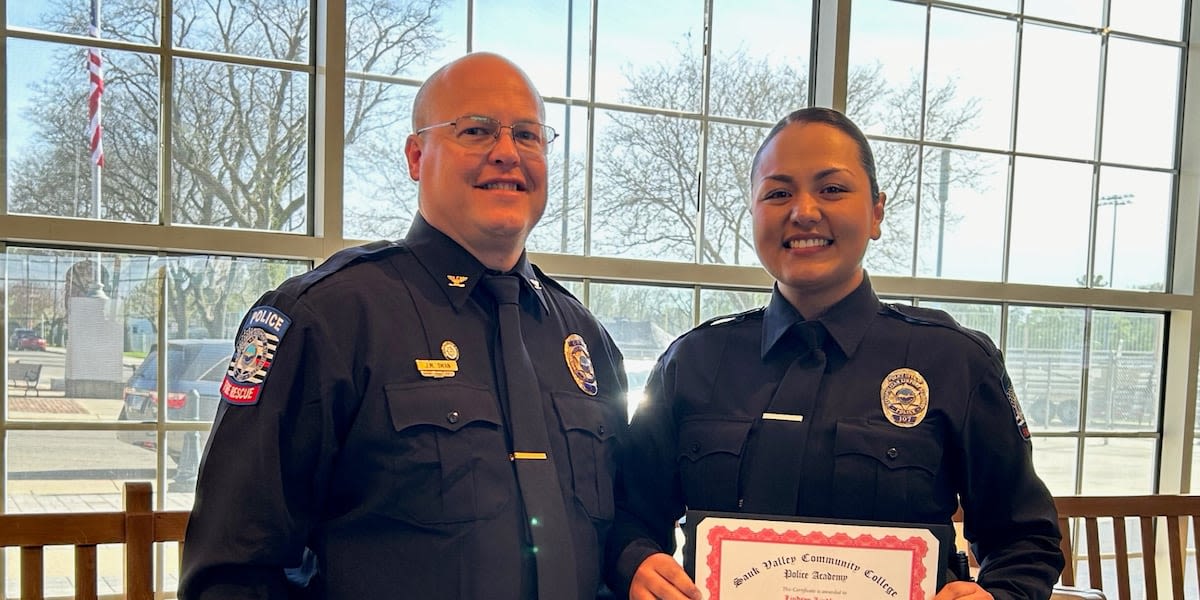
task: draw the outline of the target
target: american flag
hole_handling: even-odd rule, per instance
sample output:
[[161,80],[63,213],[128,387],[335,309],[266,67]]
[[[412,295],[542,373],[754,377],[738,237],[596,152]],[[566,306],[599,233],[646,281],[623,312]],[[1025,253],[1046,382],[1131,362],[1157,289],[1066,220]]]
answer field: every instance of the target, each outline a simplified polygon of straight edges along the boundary
[[[104,88],[102,60],[99,48],[92,47],[87,50],[88,69],[90,85],[88,99],[88,114],[89,120],[87,130],[91,160],[96,166],[104,167],[104,158],[102,140],[101,109],[100,103]],[[89,36],[99,38],[99,30],[93,24],[89,29]]]

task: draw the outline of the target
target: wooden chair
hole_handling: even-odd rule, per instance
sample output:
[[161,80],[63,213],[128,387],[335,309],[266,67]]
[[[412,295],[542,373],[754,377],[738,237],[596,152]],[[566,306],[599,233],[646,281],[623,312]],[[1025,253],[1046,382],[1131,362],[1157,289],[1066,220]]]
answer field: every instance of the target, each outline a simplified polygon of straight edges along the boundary
[[146,482],[127,482],[124,488],[124,511],[103,513],[30,514],[0,515],[0,547],[20,547],[21,596],[22,600],[42,600],[44,596],[44,549],[50,546],[75,546],[75,599],[97,600],[97,546],[103,544],[124,544],[125,598],[132,600],[153,600],[153,546],[155,542],[182,541],[188,516],[187,511],[166,511],[156,512],[151,509],[151,485]]
[[[1076,563],[1086,554],[1088,587],[1103,591],[1110,600],[1127,600],[1132,598],[1131,564],[1140,558],[1145,598],[1152,600],[1159,598],[1159,566],[1166,565],[1168,569],[1171,598],[1184,598],[1185,575],[1188,555],[1187,545],[1189,528],[1194,545],[1200,530],[1200,496],[1164,495],[1128,496],[1056,497],[1055,501],[1059,514],[1059,528],[1063,535],[1062,549],[1068,560],[1062,575],[1062,584],[1076,586]],[[1140,541],[1131,550],[1127,519],[1136,519]],[[1105,581],[1102,564],[1108,561],[1115,563],[1115,580]],[[1112,539],[1112,550],[1102,549],[1102,532]],[[1200,572],[1200,555],[1193,555],[1196,570]],[[1075,544],[1077,537],[1083,550],[1081,554]]]

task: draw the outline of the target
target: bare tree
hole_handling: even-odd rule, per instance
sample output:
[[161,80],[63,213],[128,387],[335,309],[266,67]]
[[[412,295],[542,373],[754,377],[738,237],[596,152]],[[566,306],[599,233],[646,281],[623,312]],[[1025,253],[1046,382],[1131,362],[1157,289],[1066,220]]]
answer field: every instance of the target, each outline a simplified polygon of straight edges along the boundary
[[[695,121],[638,113],[613,114],[607,133],[598,140],[598,159],[593,190],[594,218],[608,234],[594,237],[595,250],[601,254],[643,256],[673,253],[686,261],[694,251],[704,263],[745,264],[755,262],[747,205],[750,162],[766,131],[761,128],[713,123],[708,129],[704,189],[703,236],[697,194],[701,175],[696,169],[701,128]],[[710,83],[710,113],[772,122],[807,103],[807,72],[737,51],[714,58]],[[889,271],[908,270],[912,255],[912,217],[917,203],[918,146],[908,144],[875,143],[880,183],[889,196],[885,238],[871,250],[875,266]],[[864,129],[877,118],[889,135],[919,140],[922,102],[919,78],[899,89],[886,85],[878,64],[851,69],[849,80],[850,115],[866,115]],[[631,104],[682,111],[695,110],[694,91],[700,89],[700,62],[682,55],[629,74],[629,85],[621,100]],[[958,99],[953,81],[929,90],[925,102],[925,139],[949,139],[970,125],[978,112],[974,101]],[[977,173],[967,164],[950,174],[956,184],[971,186]]]
[[[178,58],[171,67],[170,218],[174,223],[279,231],[304,231],[309,228],[312,79],[305,71],[249,66],[204,59]],[[26,146],[14,152],[9,207],[15,212],[154,223],[160,221],[160,121],[162,68],[156,53],[103,50],[105,86],[103,99],[105,164],[99,216],[90,194],[91,170],[85,141],[87,81],[83,47],[59,45],[53,70],[31,87],[36,100],[23,116],[34,132]],[[174,4],[172,44],[192,50],[306,64],[312,62],[310,4],[280,0],[177,0]],[[364,0],[348,4],[349,67],[389,76],[401,74],[442,43],[435,28],[441,0]],[[237,298],[227,284],[252,275],[223,258],[197,265],[181,260],[168,264],[168,310],[184,327],[193,318],[214,334],[224,328],[224,307]],[[389,127],[396,119],[397,86],[362,80],[346,86],[345,141],[348,145]],[[105,0],[101,37],[156,47],[159,4],[156,0]],[[86,33],[89,18],[65,0],[45,13],[47,30]],[[245,281],[250,289],[270,288],[268,268],[254,281]]]

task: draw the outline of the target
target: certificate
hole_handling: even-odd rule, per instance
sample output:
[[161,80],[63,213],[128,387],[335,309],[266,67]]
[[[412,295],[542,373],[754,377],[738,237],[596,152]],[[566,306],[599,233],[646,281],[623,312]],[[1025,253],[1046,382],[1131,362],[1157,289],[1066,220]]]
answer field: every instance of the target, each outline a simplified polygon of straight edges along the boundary
[[937,525],[800,519],[795,517],[689,511],[685,524],[696,551],[688,554],[688,569],[708,600],[930,600],[944,581],[948,554],[953,552],[954,529],[949,525]]

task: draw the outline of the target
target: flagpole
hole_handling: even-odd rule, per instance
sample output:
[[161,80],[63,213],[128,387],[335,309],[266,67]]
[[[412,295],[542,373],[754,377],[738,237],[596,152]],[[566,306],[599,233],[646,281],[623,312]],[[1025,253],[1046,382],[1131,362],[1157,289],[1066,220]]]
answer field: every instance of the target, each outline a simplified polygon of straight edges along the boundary
[[[93,217],[97,219],[101,219],[101,193],[102,161],[97,161],[95,155],[95,146],[98,137],[102,138],[100,131],[100,115],[99,96],[94,97],[97,84],[93,76],[93,65],[89,56],[89,79],[90,83],[88,101],[90,103],[95,102],[94,113],[89,110],[89,160],[92,166],[92,196],[94,211]],[[100,38],[100,6],[101,0],[91,0],[91,27],[90,36]],[[99,48],[93,51],[99,57]],[[96,65],[97,70],[102,69],[102,65]],[[100,85],[102,90],[102,79]]]
[[[91,165],[92,174],[91,183],[91,192],[93,207],[93,217],[98,220],[102,218],[102,169],[103,165],[101,105],[100,101],[103,90],[103,63],[99,47],[93,47],[88,53],[89,91],[87,100],[88,104],[88,159]],[[100,22],[101,0],[91,0],[91,24],[89,36],[100,39]],[[92,293],[96,296],[104,297],[102,274],[102,254],[98,251],[95,256],[94,275],[94,289]]]

